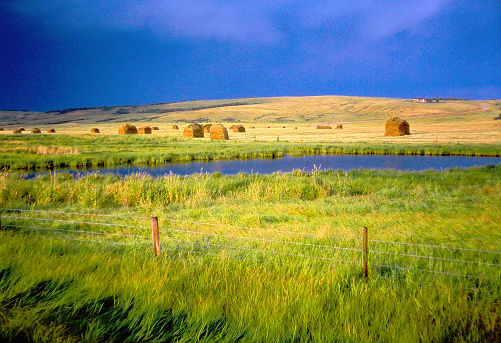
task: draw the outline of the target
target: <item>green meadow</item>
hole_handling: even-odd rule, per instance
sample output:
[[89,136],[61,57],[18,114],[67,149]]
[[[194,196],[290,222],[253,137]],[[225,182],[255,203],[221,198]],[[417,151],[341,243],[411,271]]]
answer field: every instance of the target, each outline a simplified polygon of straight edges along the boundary
[[[63,342],[173,341],[186,342],[473,342],[497,341],[501,330],[499,227],[501,195],[501,167],[488,166],[483,168],[413,173],[362,170],[347,173],[339,171],[261,175],[195,175],[187,177],[169,176],[157,179],[139,175],[126,178],[93,175],[78,179],[64,173],[23,180],[13,174],[2,174],[0,181],[0,203],[3,209],[0,251],[1,288],[0,303],[0,338],[4,341]],[[369,227],[369,279],[363,278],[359,251],[326,249],[321,246],[359,247],[363,226]],[[149,236],[150,215],[160,217],[162,256],[154,257]],[[383,243],[378,241],[403,242],[449,248],[444,249]],[[8,212],[9,209],[32,209],[58,213],[28,212]],[[25,217],[62,220],[36,222]],[[32,230],[30,226],[50,228],[61,231]],[[441,260],[417,259],[415,255],[437,257]],[[112,226],[84,224],[92,220]],[[92,230],[110,235],[91,235]],[[74,217],[71,213],[95,214]]]

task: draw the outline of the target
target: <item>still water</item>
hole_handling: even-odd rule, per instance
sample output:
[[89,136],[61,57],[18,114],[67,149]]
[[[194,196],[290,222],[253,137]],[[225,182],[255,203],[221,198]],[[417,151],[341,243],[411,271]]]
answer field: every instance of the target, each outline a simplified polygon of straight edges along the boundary
[[[141,166],[124,166],[108,168],[97,168],[85,170],[60,170],[76,176],[83,176],[90,173],[113,174],[121,177],[137,173],[146,174],[156,178],[171,174],[180,175],[189,175],[197,173],[218,173],[229,175],[241,173],[264,174],[269,174],[277,172],[290,172],[294,170],[309,172],[316,170],[339,170],[348,171],[362,169],[389,169],[403,171],[444,170],[454,168],[467,168],[501,164],[501,157],[495,157],[436,156],[377,155],[314,155],[298,157],[286,156],[282,158],[272,159],[232,160],[168,164],[160,166],[149,167]],[[43,173],[34,173],[26,175],[27,178],[32,178]]]

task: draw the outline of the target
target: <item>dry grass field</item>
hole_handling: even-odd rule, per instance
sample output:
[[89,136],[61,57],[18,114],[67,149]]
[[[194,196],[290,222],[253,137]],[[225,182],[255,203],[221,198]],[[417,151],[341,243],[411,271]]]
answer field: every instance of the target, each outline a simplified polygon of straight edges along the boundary
[[[501,111],[501,101],[496,100],[478,101],[445,101],[438,103],[416,103],[400,99],[374,98],[335,96],[310,97],[256,98],[233,100],[196,101],[179,103],[74,109],[48,112],[0,111],[0,126],[5,129],[0,134],[10,134],[18,127],[25,126],[26,130],[21,134],[29,134],[32,126],[42,127],[42,134],[47,134],[47,127],[55,128],[57,134],[89,134],[92,127],[98,127],[102,135],[117,134],[119,124],[128,122],[138,127],[145,125],[158,126],[159,130],[152,131],[154,136],[182,137],[183,128],[190,122],[221,123],[227,127],[233,124],[243,124],[246,128],[246,132],[235,133],[230,130],[230,139],[244,141],[336,142],[352,142],[435,143],[474,143],[489,144],[501,142],[501,120],[495,120]],[[411,135],[399,137],[384,137],[384,128],[386,120],[394,115],[409,121]],[[318,124],[332,124],[333,129],[321,130],[315,129]],[[180,130],[171,129],[174,124],[179,125]],[[336,124],[342,124],[344,129],[336,129]]]

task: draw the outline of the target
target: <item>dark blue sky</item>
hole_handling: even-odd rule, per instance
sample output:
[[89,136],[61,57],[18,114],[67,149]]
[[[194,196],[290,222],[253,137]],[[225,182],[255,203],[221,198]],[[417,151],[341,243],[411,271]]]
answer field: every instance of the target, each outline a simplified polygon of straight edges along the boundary
[[269,0],[265,1],[219,0],[110,0],[106,1],[84,0],[1,0],[0,5],[0,108],[26,109],[42,111],[72,107],[131,104],[226,98],[311,95],[353,95],[408,98],[416,96],[447,96],[475,99],[501,98],[501,1],[442,0],[328,1]]

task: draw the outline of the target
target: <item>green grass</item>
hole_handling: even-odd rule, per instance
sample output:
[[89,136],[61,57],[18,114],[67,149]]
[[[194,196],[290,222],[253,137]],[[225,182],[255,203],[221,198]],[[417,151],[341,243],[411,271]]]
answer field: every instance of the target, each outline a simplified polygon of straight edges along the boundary
[[[5,171],[12,170],[41,170],[55,168],[75,168],[124,165],[159,165],[176,162],[205,161],[230,159],[277,158],[286,155],[341,154],[440,155],[485,156],[501,156],[501,145],[474,144],[470,145],[450,144],[422,144],[362,143],[313,143],[269,142],[244,142],[230,141],[222,142],[162,137],[134,136],[101,136],[89,135],[64,135],[14,136],[0,135],[0,169]],[[53,152],[48,155],[39,154],[46,151]]]
[[[10,219],[3,212],[0,245],[0,341],[63,342],[175,341],[184,342],[475,342],[496,341],[501,335],[501,282],[375,266],[380,264],[479,276],[500,280],[500,267],[418,259],[397,255],[379,255],[375,250],[499,264],[499,254],[484,254],[474,251],[411,247],[370,242],[370,277],[368,281],[361,276],[358,252],[326,251],[312,246],[286,245],[283,241],[321,245],[359,245],[359,240],[344,242],[330,236],[360,237],[363,225],[369,227],[369,239],[499,251],[501,203],[501,167],[488,167],[463,170],[407,172],[359,170],[347,173],[339,171],[305,173],[297,171],[289,174],[223,176],[219,174],[158,178],[135,176],[126,178],[92,175],[78,180],[64,173],[26,181],[9,174],[0,175],[0,207],[38,209],[66,213],[95,213],[124,216],[128,218],[74,217],[68,214],[49,215],[30,213],[25,216],[116,223],[117,227],[103,227],[66,222],[41,222],[67,232],[34,233],[20,228],[14,229],[8,225],[25,226],[30,222]],[[91,230],[148,236],[151,215],[160,217],[163,254],[160,258],[153,257],[149,239],[103,237],[100,243],[85,243],[90,235],[71,233],[67,230]],[[312,255],[353,259],[355,264],[310,259],[293,255]],[[213,226],[165,221],[166,219],[217,224]],[[136,243],[132,246],[114,246],[113,242]],[[261,253],[256,250],[280,251],[286,254]],[[136,231],[118,224],[141,226]],[[307,233],[315,236],[295,235],[284,231]],[[251,231],[240,227],[266,229],[270,231]],[[84,242],[58,239],[70,236]],[[247,250],[222,247],[216,245],[238,246]],[[199,234],[172,230],[195,231]]]

